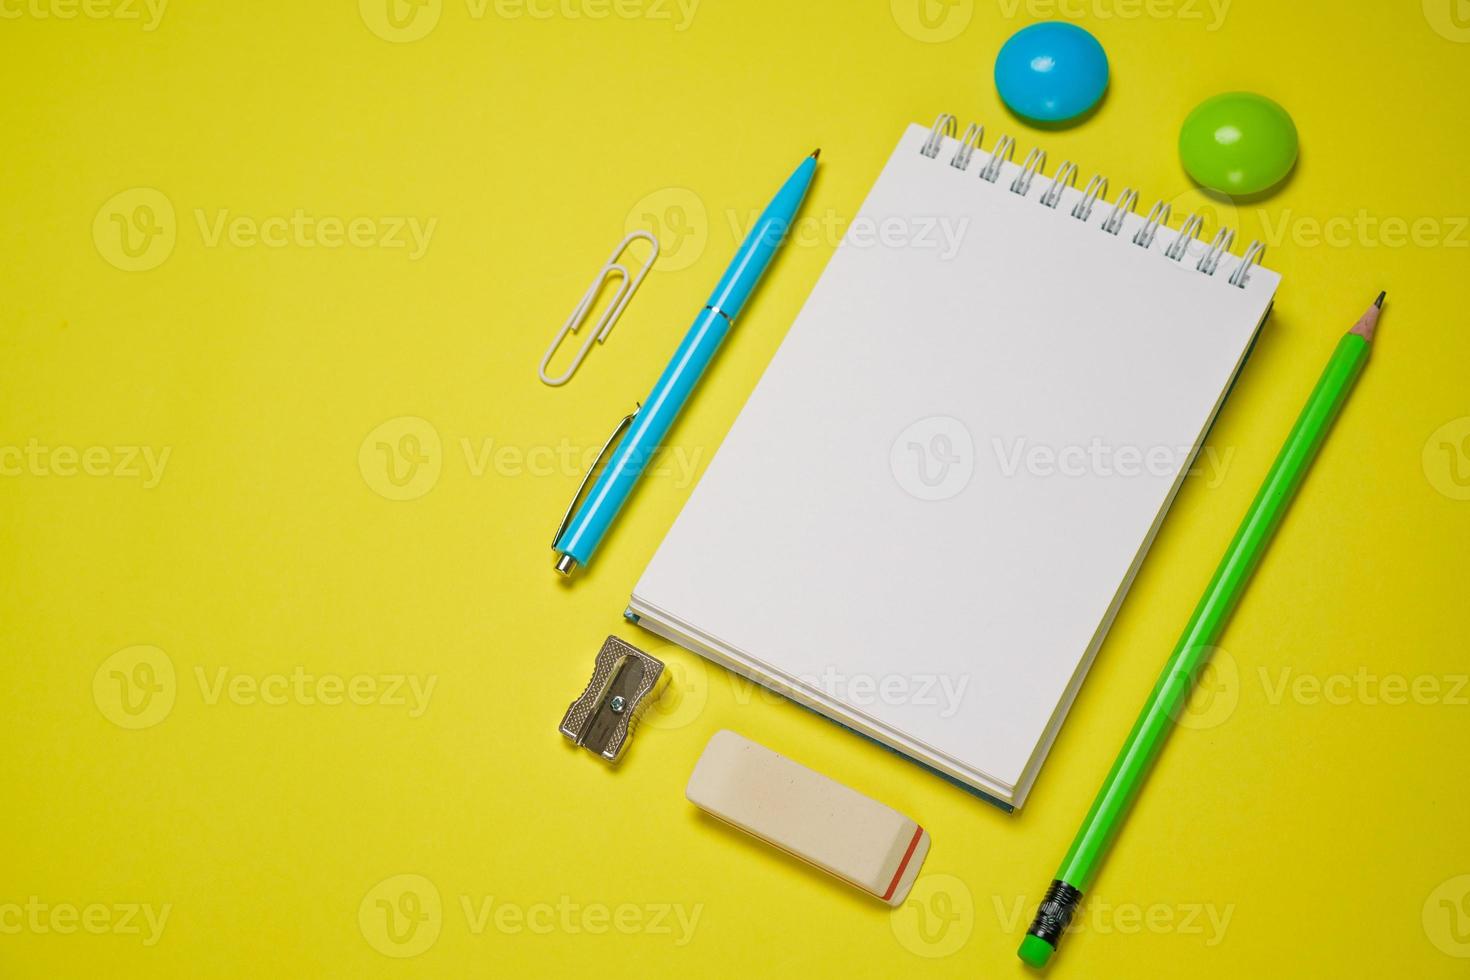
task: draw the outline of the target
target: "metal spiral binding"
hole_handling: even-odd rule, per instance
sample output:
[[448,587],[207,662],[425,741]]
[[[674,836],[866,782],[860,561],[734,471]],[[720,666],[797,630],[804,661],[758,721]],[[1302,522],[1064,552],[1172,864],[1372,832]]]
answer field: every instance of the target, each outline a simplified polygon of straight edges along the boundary
[[938,156],[944,136],[954,137],[956,131],[957,121],[955,116],[944,112],[937,119],[925,144],[920,150],[921,154],[932,159]]
[[1243,288],[1251,268],[1258,264],[1265,249],[1264,243],[1254,240],[1247,249],[1240,264],[1230,277],[1229,281],[1231,285]]
[[949,162],[951,166],[963,171],[968,168],[969,163],[973,154],[979,147],[984,135],[984,127],[971,122],[960,139],[960,145]]
[[1159,226],[1166,223],[1171,212],[1171,205],[1162,201],[1154,203],[1146,218],[1144,226],[1137,231],[1132,239],[1134,244],[1146,248],[1151,247]]
[[1012,159],[1015,145],[1014,139],[1008,135],[1002,135],[998,140],[986,165],[980,172],[980,177],[988,182],[995,183],[1001,171],[1002,164]]
[[1188,248],[1190,243],[1196,239],[1203,224],[1203,219],[1198,213],[1192,213],[1186,219],[1175,239],[1166,249],[1164,254],[1168,258],[1175,261],[1180,260]]
[[1196,265],[1197,270],[1213,276],[1222,256],[1227,252],[1235,234],[1234,229],[1228,228],[1220,228],[1217,232],[1208,249]]
[[1021,166],[1021,171],[1011,183],[1010,190],[1014,193],[1024,196],[1028,193],[1033,179],[1044,167],[1046,156],[1045,151],[1039,148],[1033,148],[1028,153]]
[[1055,209],[1060,201],[1064,187],[1075,186],[1077,167],[1072,161],[1068,160],[1062,163],[1054,177],[1051,185],[1042,195],[1040,203],[1050,208]]
[[[1150,249],[1160,228],[1167,227],[1173,206],[1162,199],[1152,206],[1131,239],[1134,245]],[[1213,276],[1235,240],[1235,229],[1219,228],[1194,267],[1201,274]],[[1140,197],[1135,188],[1125,186],[1098,228],[1113,236],[1119,235],[1128,216],[1134,213]],[[1071,217],[1086,222],[1090,220],[1098,203],[1106,203],[1108,179],[1095,173],[1083,187],[1082,196],[1070,210]],[[1199,242],[1204,218],[1196,212],[1189,215],[1162,255],[1178,263],[1195,243]],[[1009,186],[1011,192],[1026,198],[1036,177],[1043,174],[1047,154],[1041,148],[1031,148]],[[1063,160],[1038,202],[1056,210],[1067,188],[1075,189],[1079,171],[1075,162]],[[959,145],[947,163],[956,169],[966,172],[976,152],[983,152],[984,127],[971,122],[959,138]],[[998,139],[977,176],[990,183],[997,183],[1004,164],[1013,160],[1016,146],[1013,137],[1003,134]],[[940,113],[919,152],[925,157],[937,159],[946,137],[955,139],[958,123],[955,115]],[[1266,245],[1254,240],[1228,278],[1230,285],[1244,289],[1252,269],[1259,264]]]
[[1089,219],[1093,208],[1098,200],[1106,194],[1108,183],[1107,178],[1099,174],[1095,174],[1084,188],[1083,197],[1072,209],[1072,216],[1084,221]]
[[1139,196],[1135,189],[1127,187],[1120,195],[1112,211],[1101,226],[1104,231],[1115,236],[1119,234],[1123,225],[1125,217],[1133,211]]

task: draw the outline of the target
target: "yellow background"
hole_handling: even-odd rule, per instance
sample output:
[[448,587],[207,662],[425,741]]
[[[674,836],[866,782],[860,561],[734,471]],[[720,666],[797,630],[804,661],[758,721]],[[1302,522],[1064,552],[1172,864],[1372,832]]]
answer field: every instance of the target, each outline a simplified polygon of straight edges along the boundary
[[[1470,343],[1464,312],[1470,143],[1456,101],[1470,86],[1470,23],[1463,2],[1115,0],[926,0],[809,1],[657,0],[504,2],[388,0],[169,4],[153,27],[141,2],[2,0],[0,178],[4,589],[0,665],[0,975],[17,976],[1020,975],[1012,950],[1155,673],[1336,338],[1381,287],[1390,293],[1376,356],[1229,631],[1205,700],[1173,741],[1054,969],[1056,976],[1463,976],[1470,965],[1470,707],[1466,703],[1465,561],[1470,539]],[[1291,110],[1302,134],[1300,166],[1278,194],[1210,210],[1271,243],[1266,262],[1285,276],[1273,317],[1209,441],[1230,459],[1222,479],[1194,476],[1181,494],[1023,813],[1011,816],[628,625],[620,615],[637,576],[709,460],[904,126],[947,110],[1099,171],[1155,197],[1197,204],[1173,150],[1180,121],[1201,98],[1238,87],[1266,92]],[[553,578],[548,541],[590,449],[644,392],[758,208],[812,146],[824,151],[802,224],[672,437],[668,469],[643,484],[589,574],[568,588]],[[729,726],[919,818],[935,838],[914,902],[895,912],[696,815],[681,790],[705,740]],[[1114,78],[1102,110],[1079,127],[1044,133],[1006,116],[989,77],[997,46],[1024,23],[1064,15],[1094,31],[1109,52]],[[555,726],[611,631],[670,661],[678,681],[616,772],[565,744]],[[667,254],[619,325],[567,388],[541,386],[533,370],[549,338],[624,229],[657,222]],[[328,247],[302,231],[266,245],[211,233],[221,215],[257,226],[298,211],[316,220],[366,218],[357,243]],[[427,704],[333,704],[277,686],[296,670],[393,701],[392,674],[435,684]],[[392,244],[392,218],[436,222],[422,255]],[[158,940],[124,914],[129,903],[170,909]],[[170,453],[157,485],[116,446]]]

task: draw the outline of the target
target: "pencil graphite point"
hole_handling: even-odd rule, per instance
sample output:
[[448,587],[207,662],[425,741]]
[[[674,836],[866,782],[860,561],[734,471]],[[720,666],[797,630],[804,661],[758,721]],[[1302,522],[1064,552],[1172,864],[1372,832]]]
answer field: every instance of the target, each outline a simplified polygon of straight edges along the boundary
[[1386,291],[1381,291],[1374,303],[1375,307],[1381,308],[1386,295]]

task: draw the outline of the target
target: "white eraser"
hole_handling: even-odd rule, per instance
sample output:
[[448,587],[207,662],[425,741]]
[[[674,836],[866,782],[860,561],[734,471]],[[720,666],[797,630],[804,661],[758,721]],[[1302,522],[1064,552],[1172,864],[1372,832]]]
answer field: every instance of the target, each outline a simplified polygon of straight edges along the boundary
[[685,792],[690,802],[715,816],[854,885],[896,907],[905,899],[929,849],[930,836],[913,820],[887,806],[730,731],[722,729],[713,736],[698,761]]

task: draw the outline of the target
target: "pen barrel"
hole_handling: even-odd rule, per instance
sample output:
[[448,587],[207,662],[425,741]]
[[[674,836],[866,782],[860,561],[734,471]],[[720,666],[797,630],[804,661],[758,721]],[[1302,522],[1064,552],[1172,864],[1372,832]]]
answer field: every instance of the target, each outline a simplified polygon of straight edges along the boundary
[[1242,593],[1368,357],[1369,345],[1360,335],[1348,334],[1341,340],[1289,434],[1190,619],[1146,705],[1116,759],[1056,877],[1080,890],[1087,890],[1149,772]]
[[585,567],[607,531],[621,506],[646,468],[663,446],[663,440],[729,331],[731,320],[714,309],[706,309],[699,315],[636,414],[626,435],[616,447],[587,497],[555,547]]
[[782,244],[790,226],[790,216],[773,206],[763,213],[743,241],[736,255],[711,294],[708,306],[724,313],[733,320],[738,315]]

